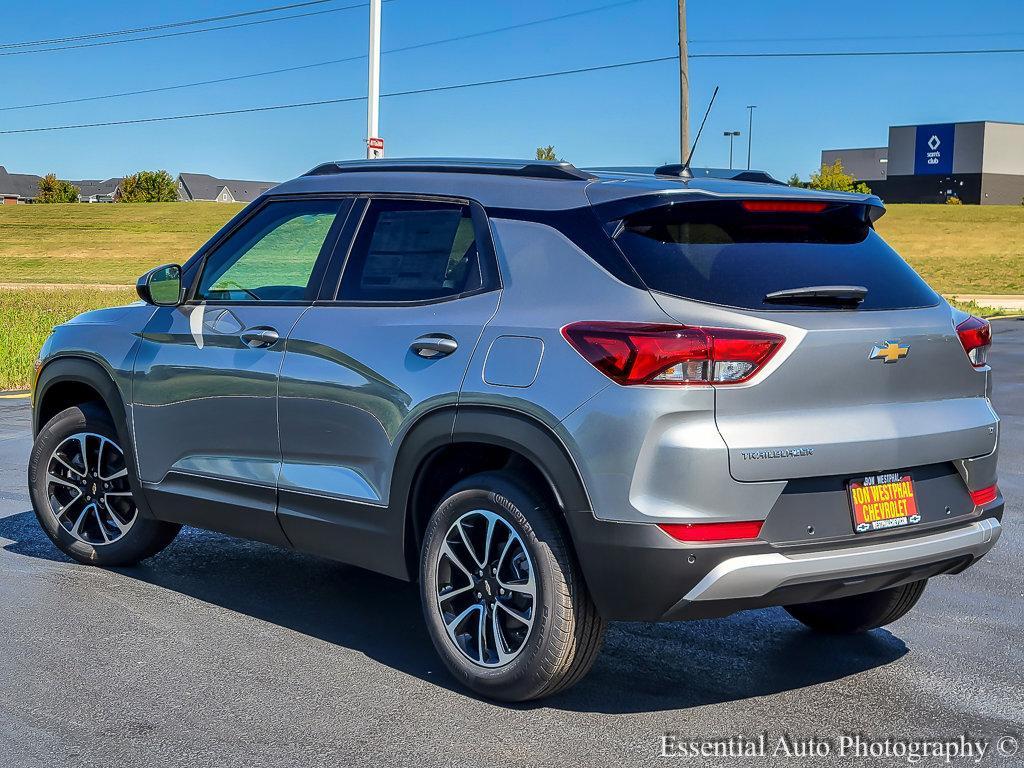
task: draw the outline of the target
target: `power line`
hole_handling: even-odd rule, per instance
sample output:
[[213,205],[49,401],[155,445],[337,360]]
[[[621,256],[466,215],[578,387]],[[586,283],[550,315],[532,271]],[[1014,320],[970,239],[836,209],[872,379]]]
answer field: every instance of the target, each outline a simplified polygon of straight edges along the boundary
[[[58,100],[28,104],[7,106],[0,106],[0,112],[5,111],[71,104],[148,94],[225,83],[334,65],[365,59],[367,54],[361,54],[330,60],[206,80],[101,95]],[[609,4],[529,21],[436,40],[393,48],[383,51],[384,54],[404,52],[516,30],[604,11],[614,8],[637,3],[645,0],[621,0]]]
[[[172,32],[115,40],[107,40],[44,48],[36,48],[24,50],[14,50],[0,51],[0,57],[4,57],[108,46],[152,40],[179,37],[217,31],[247,27],[341,12],[354,9],[368,7],[366,2],[339,7],[282,16],[197,29]],[[397,0],[383,0],[383,2],[394,2]]]
[[762,52],[740,53],[712,53],[690,54],[690,58],[719,59],[750,58],[815,58],[838,57],[867,57],[878,56],[882,57],[972,55],[1024,53],[1024,48],[989,48],[983,49],[924,50],[916,51],[858,51],[836,52]]
[[[31,133],[163,122],[210,117],[264,112],[365,101],[367,96],[357,96],[284,104],[168,116],[31,128],[0,130],[0,135]],[[678,61],[678,55],[661,57],[543,73],[400,91],[381,94],[381,98],[415,95],[542,79],[670,61]]]
[[804,36],[770,37],[724,38],[709,38],[691,39],[687,42],[694,44],[721,43],[786,42],[825,42],[875,40],[904,40],[968,38],[1017,37],[1024,35],[1024,30],[1014,32],[954,33],[898,34],[863,36]]
[[57,38],[53,38],[0,44],[0,49],[5,49],[73,42],[120,36],[209,23],[317,5],[339,1],[337,0],[308,0],[300,2],[260,9],[217,16],[118,30]]
[[[163,122],[219,116],[265,112],[355,102],[367,99],[365,95],[359,96],[236,109],[167,116],[30,128],[0,130],[0,135],[6,135]],[[678,62],[678,54],[543,73],[400,91],[381,94],[382,98],[423,94],[494,85],[529,81],[671,61]],[[962,55],[1024,53],[1024,48],[1014,49],[989,49],[929,51],[848,52],[826,53],[811,52],[797,53],[711,54],[693,54],[690,58],[768,58],[820,56],[867,56]]]

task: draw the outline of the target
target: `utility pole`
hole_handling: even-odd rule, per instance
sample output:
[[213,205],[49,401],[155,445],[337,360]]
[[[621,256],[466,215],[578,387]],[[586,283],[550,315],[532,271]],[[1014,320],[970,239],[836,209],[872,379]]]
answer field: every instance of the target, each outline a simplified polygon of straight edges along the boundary
[[751,166],[751,155],[752,133],[752,125],[753,111],[758,105],[748,105],[747,107],[749,115],[748,126],[748,147],[747,170],[750,170]]
[[383,140],[378,137],[379,123],[379,110],[380,52],[381,0],[370,0],[368,63],[368,121],[366,155],[367,159],[375,159],[382,158],[384,154]]
[[729,138],[729,170],[733,169],[733,144],[735,137],[741,136],[741,132],[737,131],[726,131],[722,134]]
[[687,31],[686,12],[686,0],[678,0],[679,46],[680,92],[680,162],[685,163],[688,156],[690,143],[689,136],[689,88]]

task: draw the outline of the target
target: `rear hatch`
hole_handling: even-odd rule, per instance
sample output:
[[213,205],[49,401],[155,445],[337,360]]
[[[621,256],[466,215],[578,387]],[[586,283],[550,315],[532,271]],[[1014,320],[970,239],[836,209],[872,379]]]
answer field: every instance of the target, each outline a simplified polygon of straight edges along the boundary
[[988,367],[971,365],[957,334],[952,310],[876,233],[870,223],[880,210],[861,198],[839,203],[834,196],[823,202],[721,200],[664,204],[629,214],[615,227],[616,242],[667,313],[682,324],[770,331],[787,337],[776,355],[749,382],[716,386],[716,422],[729,450],[731,475],[739,481],[762,481],[882,472],[985,455],[995,450],[997,420],[986,397]]

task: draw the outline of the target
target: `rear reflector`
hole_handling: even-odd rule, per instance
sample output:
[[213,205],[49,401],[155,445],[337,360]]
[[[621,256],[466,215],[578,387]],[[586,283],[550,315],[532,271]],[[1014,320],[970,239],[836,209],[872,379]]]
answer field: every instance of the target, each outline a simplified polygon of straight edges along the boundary
[[828,203],[823,202],[767,200],[747,200],[742,202],[742,206],[747,212],[784,213],[821,213],[828,207]]
[[956,327],[957,334],[968,357],[974,366],[979,368],[987,365],[987,354],[992,342],[991,326],[989,322],[977,317],[971,316]]
[[998,496],[998,485],[994,485],[975,491],[970,492],[972,501],[976,507],[981,507],[994,501]]
[[786,339],[780,335],[756,331],[652,324],[599,322],[578,322],[562,328],[562,335],[584,358],[612,380],[622,385],[652,384],[657,385],[733,384],[746,381],[768,362]]
[[703,523],[689,524],[659,524],[658,527],[680,542],[700,542],[742,540],[756,539],[759,535],[764,521],[745,521],[738,522]]

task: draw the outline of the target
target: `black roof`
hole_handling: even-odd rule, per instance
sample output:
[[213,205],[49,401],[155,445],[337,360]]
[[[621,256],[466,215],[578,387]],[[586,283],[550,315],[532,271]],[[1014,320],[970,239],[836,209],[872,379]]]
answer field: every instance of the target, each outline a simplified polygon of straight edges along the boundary
[[592,173],[578,169],[570,163],[562,161],[531,161],[503,159],[449,158],[403,158],[392,160],[379,159],[330,162],[317,166],[304,175],[309,176],[357,172],[407,172],[422,171],[438,173],[463,173],[513,176],[527,178],[563,179],[570,180],[588,180],[596,178]]

